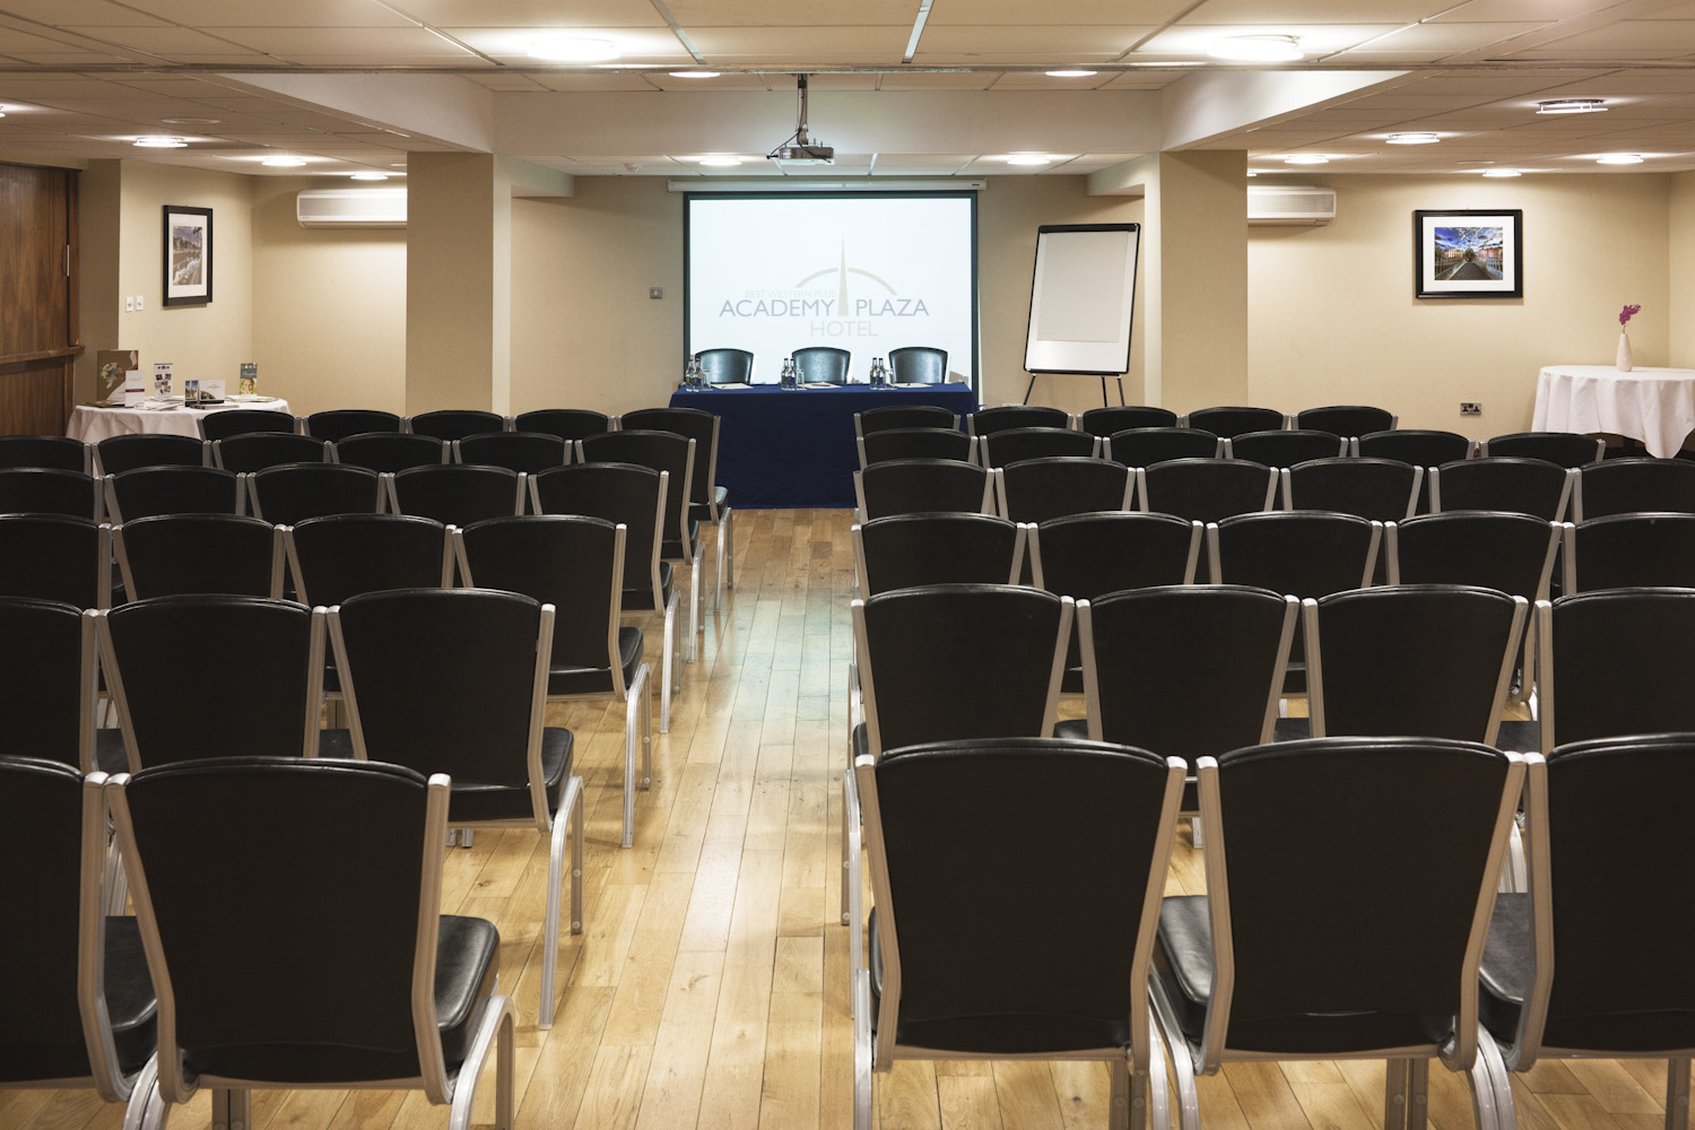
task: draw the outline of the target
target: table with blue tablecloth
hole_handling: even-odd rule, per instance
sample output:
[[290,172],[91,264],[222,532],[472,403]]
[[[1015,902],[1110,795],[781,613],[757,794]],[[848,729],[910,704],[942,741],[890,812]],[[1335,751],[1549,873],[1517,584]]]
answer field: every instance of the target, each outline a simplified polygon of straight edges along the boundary
[[850,507],[855,504],[851,473],[858,467],[853,414],[886,405],[936,405],[962,416],[976,410],[975,392],[966,384],[945,384],[916,388],[872,388],[867,385],[848,385],[824,389],[784,389],[774,386],[728,389],[675,390],[670,406],[703,409],[721,417],[717,483],[727,488],[731,504],[739,509]]

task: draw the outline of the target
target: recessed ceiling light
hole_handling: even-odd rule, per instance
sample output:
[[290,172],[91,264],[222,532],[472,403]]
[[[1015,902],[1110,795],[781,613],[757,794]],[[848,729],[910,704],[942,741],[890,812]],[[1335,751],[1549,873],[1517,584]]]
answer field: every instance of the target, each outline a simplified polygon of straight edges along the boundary
[[526,45],[527,53],[532,57],[548,61],[579,63],[605,62],[619,58],[621,53],[613,43],[605,39],[589,38],[571,34],[551,34],[532,37]]
[[213,125],[221,123],[221,119],[206,117],[169,117],[160,119],[163,124],[176,125]]
[[290,168],[303,166],[307,163],[303,158],[292,156],[270,156],[262,159],[262,164],[269,167]]
[[1255,62],[1279,62],[1296,61],[1304,57],[1297,38],[1289,35],[1243,35],[1222,38],[1213,42],[1207,49],[1207,55],[1221,60]]
[[1095,76],[1098,72],[1094,70],[1079,68],[1066,68],[1045,71],[1046,77],[1063,78],[1082,78]]
[[1049,164],[1055,159],[1051,156],[1046,154],[1026,152],[1009,154],[1003,158],[1005,163],[1015,166],[1041,166]]
[[734,167],[743,164],[742,160],[739,156],[729,155],[709,155],[696,158],[696,163],[709,167]]
[[390,177],[386,174],[372,172],[361,172],[350,174],[350,179],[356,181],[371,181],[375,182],[386,181]]
[[1516,178],[1522,175],[1521,170],[1510,168],[1492,168],[1483,170],[1481,175],[1486,178]]
[[720,77],[721,72],[706,70],[680,70],[669,72],[670,77],[685,79],[707,79]]
[[1614,153],[1600,156],[1596,158],[1596,163],[1604,165],[1636,165],[1644,162],[1644,157],[1638,154],[1622,153]]
[[1389,134],[1385,140],[1387,144],[1400,145],[1422,145],[1438,143],[1441,139],[1439,135],[1433,132],[1402,132]]
[[1249,170],[1245,173],[1247,177],[1252,178],[1256,177],[1260,174],[1254,170]]
[[1295,154],[1284,158],[1284,163],[1291,165],[1320,165],[1330,163],[1330,157],[1317,154]]
[[132,144],[136,147],[154,149],[170,149],[185,148],[188,144],[183,138],[171,136],[148,135],[136,138]]
[[1609,109],[1602,98],[1569,98],[1538,101],[1536,113],[1540,115],[1557,115],[1605,112]]

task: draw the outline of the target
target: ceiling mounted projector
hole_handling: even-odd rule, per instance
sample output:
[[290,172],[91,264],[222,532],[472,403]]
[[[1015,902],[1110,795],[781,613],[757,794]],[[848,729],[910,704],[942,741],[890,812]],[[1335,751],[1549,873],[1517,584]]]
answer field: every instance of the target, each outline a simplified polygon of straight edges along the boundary
[[798,106],[798,124],[796,132],[766,155],[768,159],[800,165],[833,165],[835,149],[812,140],[808,131],[808,78],[804,73],[797,76]]

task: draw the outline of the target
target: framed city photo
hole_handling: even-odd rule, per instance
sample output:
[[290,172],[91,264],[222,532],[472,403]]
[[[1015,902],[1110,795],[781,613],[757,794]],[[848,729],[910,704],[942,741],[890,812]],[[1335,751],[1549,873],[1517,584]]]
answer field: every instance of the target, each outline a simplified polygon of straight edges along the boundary
[[211,303],[213,295],[213,210],[208,208],[169,206],[163,207],[163,238],[164,306],[204,305]]
[[1523,294],[1522,210],[1415,210],[1414,216],[1415,262],[1415,298],[1521,298]]

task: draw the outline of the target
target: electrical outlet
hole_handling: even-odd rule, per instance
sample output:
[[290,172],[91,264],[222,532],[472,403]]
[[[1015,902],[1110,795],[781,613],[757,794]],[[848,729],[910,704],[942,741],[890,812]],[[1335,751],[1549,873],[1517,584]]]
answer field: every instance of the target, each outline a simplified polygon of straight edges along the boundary
[[1461,402],[1460,407],[1460,414],[1463,416],[1480,416],[1482,412],[1481,402]]
[[124,308],[125,312],[134,312],[136,308],[136,301],[134,296],[126,295],[124,299]]
[[141,312],[144,308],[144,296],[139,294],[135,296],[135,309]]

